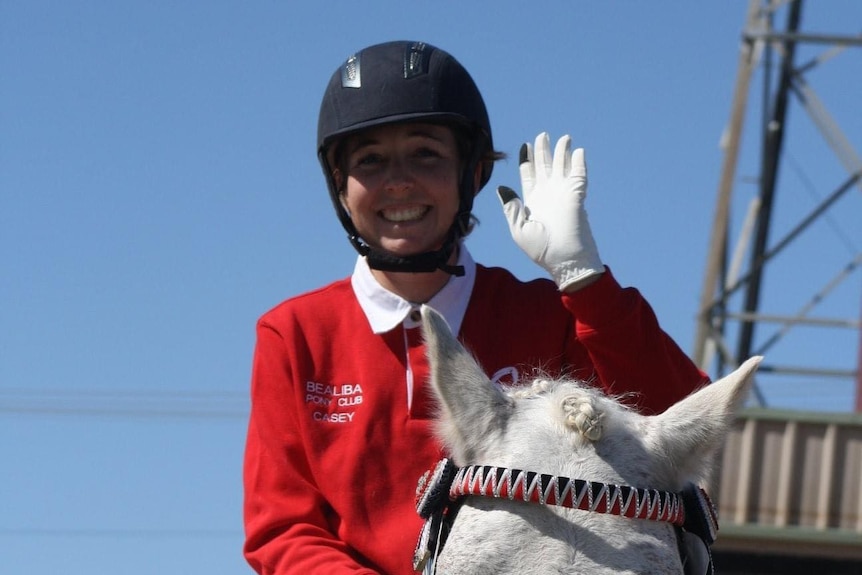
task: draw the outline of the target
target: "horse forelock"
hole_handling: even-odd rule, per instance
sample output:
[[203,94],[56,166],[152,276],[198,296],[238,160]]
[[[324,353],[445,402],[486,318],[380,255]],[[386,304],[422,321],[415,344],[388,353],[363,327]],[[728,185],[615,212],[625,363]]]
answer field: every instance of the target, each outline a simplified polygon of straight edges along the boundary
[[[602,437],[606,422],[611,418],[617,418],[616,414],[630,413],[634,410],[621,403],[620,398],[609,397],[601,390],[582,380],[576,379],[553,379],[549,377],[537,377],[526,385],[507,387],[503,391],[516,402],[543,399],[551,403],[552,417],[566,429],[575,432],[579,438],[592,442],[598,441]],[[618,416],[626,420],[626,416]]]

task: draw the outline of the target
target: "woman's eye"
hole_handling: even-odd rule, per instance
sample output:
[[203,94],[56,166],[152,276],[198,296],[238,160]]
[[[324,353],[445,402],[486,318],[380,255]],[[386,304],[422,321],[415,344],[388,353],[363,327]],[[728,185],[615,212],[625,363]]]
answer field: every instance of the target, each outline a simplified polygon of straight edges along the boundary
[[435,150],[431,148],[420,148],[415,152],[415,156],[419,158],[440,158],[440,153]]
[[372,166],[381,162],[383,158],[378,154],[366,154],[361,156],[360,156],[354,160],[354,166]]

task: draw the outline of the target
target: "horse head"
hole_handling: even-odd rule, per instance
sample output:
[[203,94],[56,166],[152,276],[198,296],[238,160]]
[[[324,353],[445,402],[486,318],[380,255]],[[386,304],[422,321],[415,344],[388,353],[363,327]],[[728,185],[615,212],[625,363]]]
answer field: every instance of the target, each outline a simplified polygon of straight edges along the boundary
[[450,331],[444,319],[430,307],[423,306],[423,328],[431,370],[431,387],[438,404],[437,433],[459,473],[453,483],[469,497],[463,499],[436,565],[437,573],[682,573],[675,495],[688,484],[703,479],[746,397],[761,357],[752,358],[730,375],[699,390],[657,416],[644,416],[582,381],[539,377],[525,387],[506,389],[493,384],[476,361]]

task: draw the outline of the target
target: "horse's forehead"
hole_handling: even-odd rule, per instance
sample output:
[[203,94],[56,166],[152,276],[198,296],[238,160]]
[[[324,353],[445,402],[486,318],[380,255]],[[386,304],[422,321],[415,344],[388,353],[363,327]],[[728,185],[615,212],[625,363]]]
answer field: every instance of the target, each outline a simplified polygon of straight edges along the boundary
[[576,394],[585,396],[596,397],[600,396],[601,392],[597,389],[582,382],[575,380],[557,380],[542,378],[537,378],[524,385],[506,387],[503,389],[506,394],[517,401],[522,400],[532,400],[542,398],[548,399],[570,394]]
[[534,436],[548,433],[549,428],[564,432],[571,431],[565,423],[566,414],[571,408],[572,403],[587,402],[591,405],[595,405],[596,392],[574,383],[560,382],[550,382],[550,385],[537,389],[511,391],[510,395],[514,400],[516,416],[511,419],[509,424],[524,427],[525,434]]

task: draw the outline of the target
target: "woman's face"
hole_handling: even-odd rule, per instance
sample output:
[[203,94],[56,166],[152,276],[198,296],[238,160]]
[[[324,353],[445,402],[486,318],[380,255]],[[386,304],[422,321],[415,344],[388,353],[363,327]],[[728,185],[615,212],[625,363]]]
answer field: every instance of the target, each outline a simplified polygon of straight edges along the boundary
[[444,126],[421,123],[404,123],[371,128],[348,138],[344,145],[342,167],[346,172],[341,199],[360,236],[371,246],[399,256],[414,255],[441,247],[458,211],[459,205],[458,185],[460,166],[458,147],[452,130]]

